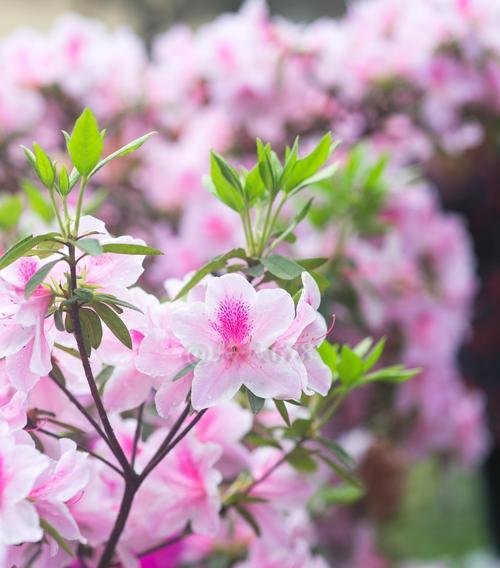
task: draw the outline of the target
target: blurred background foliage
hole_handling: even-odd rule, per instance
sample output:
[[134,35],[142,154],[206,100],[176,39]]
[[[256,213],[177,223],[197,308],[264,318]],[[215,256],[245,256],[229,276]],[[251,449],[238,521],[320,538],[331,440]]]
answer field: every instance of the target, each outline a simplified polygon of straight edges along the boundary
[[[243,0],[25,0],[1,0],[0,35],[4,35],[21,26],[32,26],[42,29],[47,29],[56,17],[65,12],[74,11],[88,17],[97,18],[112,26],[123,24],[129,25],[146,40],[150,40],[156,33],[163,31],[175,22],[186,21],[196,24],[210,19],[221,12],[238,10]],[[290,19],[300,21],[308,21],[325,16],[334,17],[344,13],[349,0],[269,0],[268,4],[273,14],[284,14]]]

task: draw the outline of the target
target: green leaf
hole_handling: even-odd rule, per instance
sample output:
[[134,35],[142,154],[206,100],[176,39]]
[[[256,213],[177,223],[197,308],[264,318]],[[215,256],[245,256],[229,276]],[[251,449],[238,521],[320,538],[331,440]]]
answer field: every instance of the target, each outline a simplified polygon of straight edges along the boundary
[[46,200],[37,187],[28,180],[22,180],[21,185],[27,197],[31,209],[43,220],[48,223],[53,219],[54,213],[50,201]]
[[52,368],[50,372],[50,375],[54,377],[58,382],[64,386],[65,386],[66,383],[64,375],[54,359],[52,359]]
[[44,519],[40,517],[40,525],[44,532],[51,536],[64,551],[72,558],[76,557],[66,541],[56,529],[49,523]]
[[96,239],[88,238],[84,238],[75,241],[71,241],[77,248],[86,253],[92,256],[97,256],[103,253],[103,248],[100,244]]
[[285,280],[292,280],[300,276],[304,269],[293,260],[277,254],[274,254],[261,260],[267,270],[276,277]]
[[23,145],[20,145],[27,159],[35,171],[36,167],[36,157],[32,150]]
[[72,188],[70,186],[70,181],[68,173],[66,167],[62,164],[59,174],[59,181],[58,185],[59,191],[61,195],[65,196],[69,194]]
[[353,349],[354,352],[361,357],[364,357],[368,352],[373,344],[373,339],[370,337],[366,337],[368,338],[365,338],[356,345]]
[[65,323],[65,329],[67,333],[72,334],[74,331],[74,327],[73,318],[70,312],[66,312]]
[[261,178],[266,188],[273,194],[275,193],[276,183],[271,155],[271,149],[270,144],[264,145],[258,137],[256,141],[257,146],[258,166]]
[[287,461],[298,471],[304,473],[312,473],[316,471],[319,466],[311,455],[310,451],[305,448],[301,446],[297,446],[291,453],[287,455]]
[[336,373],[336,369],[338,358],[338,350],[337,346],[332,345],[326,340],[319,346],[318,351],[324,363],[329,367],[332,372],[332,374]]
[[38,270],[33,275],[29,280],[26,285],[24,291],[24,296],[27,300],[45,279],[52,269],[62,259],[58,259],[44,265]]
[[36,157],[35,171],[43,185],[49,189],[52,189],[55,179],[55,171],[54,166],[50,159],[42,148],[37,144],[37,143],[33,143],[35,159]]
[[296,259],[295,262],[301,266],[304,270],[309,271],[313,270],[322,266],[330,260],[328,258],[320,257],[312,257],[314,258],[300,259]]
[[274,402],[279,413],[288,427],[291,427],[291,423],[286,405],[284,402],[285,401],[274,399]]
[[119,306],[128,308],[138,312],[143,313],[141,309],[134,305],[130,303],[120,299],[110,294],[96,293],[92,295],[94,299],[110,306],[113,307]]
[[54,322],[57,330],[62,332],[65,330],[64,325],[64,323],[62,317],[62,313],[63,313],[61,309],[57,309],[54,313]]
[[257,434],[251,431],[245,438],[248,443],[254,446],[259,447],[273,447],[278,449],[282,449],[280,444],[272,438],[266,438]]
[[[93,310],[82,308],[79,312],[82,325],[82,329],[85,328],[89,347],[96,349],[100,346],[102,340],[103,332],[101,321],[98,316]],[[89,353],[90,355],[90,348]]]
[[18,195],[4,197],[0,203],[0,229],[7,230],[14,228],[17,224],[21,215],[23,207],[21,199]]
[[289,175],[283,182],[284,191],[288,193],[300,186],[303,182],[317,173],[319,169],[326,161],[331,154],[332,146],[332,138],[331,133],[327,133],[322,139],[313,151],[305,157],[297,160]]
[[322,169],[315,174],[304,180],[293,189],[293,194],[296,194],[300,190],[310,186],[315,185],[330,179],[333,177],[338,168],[338,163],[334,163]]
[[77,120],[67,145],[69,154],[75,167],[81,175],[87,177],[98,163],[103,149],[103,142],[96,119],[90,109],[86,108]]
[[130,142],[106,157],[97,164],[92,170],[89,175],[90,178],[92,176],[108,163],[115,159],[129,154],[140,148],[148,139],[157,132],[152,131]]
[[241,212],[245,206],[243,197],[241,184],[239,180],[237,172],[220,156],[213,151],[211,154],[211,182],[213,186],[211,190],[215,195],[221,201],[237,212]]
[[194,369],[198,363],[198,360],[187,365],[178,372],[177,372],[175,376],[173,377],[172,382],[176,382],[176,381],[181,379],[187,375],[189,373],[194,370]]
[[234,506],[235,508],[241,516],[253,530],[255,532],[256,536],[260,537],[261,532],[258,524],[253,515],[245,508],[239,503],[236,503]]
[[237,258],[246,259],[246,254],[244,249],[240,248],[236,248],[223,255],[218,256],[198,270],[182,288],[173,300],[177,300],[181,298],[186,294],[206,276],[211,273],[220,270],[225,267],[229,259]]
[[247,173],[245,180],[244,187],[244,192],[246,197],[249,204],[253,204],[256,200],[264,194],[266,188],[264,183],[260,174],[259,166],[257,164],[251,171]]
[[404,382],[418,375],[422,371],[419,369],[406,369],[401,365],[394,365],[396,366],[387,367],[363,376],[359,384],[363,385],[379,381],[394,383]]
[[247,397],[253,414],[258,414],[263,407],[265,403],[265,399],[259,397],[253,393],[248,389],[246,389],[247,391]]
[[341,382],[346,385],[349,386],[353,385],[360,377],[363,370],[363,359],[353,351],[346,345],[343,345],[341,351],[341,360],[337,367],[338,374]]
[[342,466],[327,456],[318,453],[318,457],[332,469],[338,476],[351,485],[362,488],[363,486],[361,482],[352,475],[352,473]]
[[319,500],[322,503],[328,505],[345,505],[352,504],[360,500],[364,496],[365,492],[361,487],[346,483],[342,483],[337,485],[322,488],[319,492],[315,499]]
[[108,253],[112,253],[130,255],[163,255],[164,253],[157,249],[148,246],[136,244],[114,243],[109,243],[107,244],[103,244],[102,247],[103,252]]
[[385,345],[386,339],[382,337],[368,354],[364,360],[363,371],[365,372],[371,369],[379,360],[383,352]]
[[121,341],[124,345],[130,349],[132,349],[132,342],[130,334],[127,328],[123,322],[110,307],[102,303],[94,302],[92,306],[102,320],[117,339]]
[[320,438],[319,442],[325,447],[342,463],[348,468],[352,469],[355,465],[352,457],[347,453],[345,449],[340,446],[339,444],[332,440],[324,438]]

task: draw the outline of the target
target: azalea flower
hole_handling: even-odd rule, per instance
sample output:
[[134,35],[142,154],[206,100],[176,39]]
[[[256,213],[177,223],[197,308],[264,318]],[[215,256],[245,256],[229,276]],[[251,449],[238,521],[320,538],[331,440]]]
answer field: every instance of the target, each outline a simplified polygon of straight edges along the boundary
[[[27,300],[24,296],[24,290],[31,277],[39,270],[43,263],[34,257],[21,258],[2,270],[0,277],[0,357],[6,357],[6,373],[15,389],[28,392],[38,381],[40,377],[48,374],[52,367],[50,357],[53,341],[47,332],[53,325],[50,319],[45,318],[52,299],[52,292],[40,285]],[[45,262],[52,261],[51,257]]]
[[316,349],[324,340],[328,332],[325,320],[317,311],[320,305],[321,297],[318,285],[310,274],[303,272],[301,276],[303,287],[297,306],[296,317],[286,332],[278,338],[273,347],[279,352],[284,351],[291,347],[297,355],[293,360],[295,366],[301,377],[304,391],[309,395],[316,392],[324,396],[328,393],[332,380],[331,370],[322,360]]
[[172,312],[171,325],[172,331],[186,349],[200,360],[194,370],[191,399],[194,408],[198,410],[216,405],[232,398],[243,384],[256,396],[266,398],[294,399],[300,397],[301,387],[300,377],[290,362],[282,355],[271,350],[271,345],[290,327],[295,315],[293,300],[288,293],[280,289],[267,289],[256,291],[242,275],[230,274],[208,280],[205,302],[189,302]]
[[5,424],[0,424],[0,544],[9,545],[15,545],[27,542],[35,542],[41,539],[43,535],[36,508],[29,498],[38,477],[49,466],[49,458],[41,453],[32,446],[17,443]]

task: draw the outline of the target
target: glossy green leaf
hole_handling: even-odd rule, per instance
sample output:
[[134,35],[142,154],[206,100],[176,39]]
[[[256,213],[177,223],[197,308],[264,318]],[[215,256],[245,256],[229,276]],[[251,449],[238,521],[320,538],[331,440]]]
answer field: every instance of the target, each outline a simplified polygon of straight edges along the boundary
[[53,186],[55,179],[55,169],[53,164],[50,159],[42,148],[37,144],[37,143],[33,143],[35,159],[36,157],[35,171],[43,185],[49,189]]
[[0,259],[0,270],[4,268],[23,256],[41,242],[49,241],[58,236],[58,233],[46,233],[35,237],[29,236],[23,239],[6,251]]
[[146,134],[130,142],[106,157],[97,164],[92,170],[89,175],[89,178],[95,174],[103,167],[108,163],[117,158],[122,157],[131,153],[140,148],[149,138],[157,133],[153,131]]
[[258,414],[262,409],[265,403],[265,399],[259,397],[247,389],[247,396],[250,406],[251,409],[254,414]]
[[291,427],[291,423],[287,408],[285,402],[281,400],[274,399],[274,402],[277,409],[280,415],[281,416],[288,427]]
[[102,303],[95,302],[91,305],[95,310],[101,319],[115,336],[119,340],[128,348],[132,350],[132,342],[130,334],[126,326],[123,322],[110,307]]
[[297,160],[286,179],[283,179],[283,188],[286,193],[290,192],[300,186],[306,180],[316,174],[321,167],[326,161],[331,154],[332,146],[332,138],[331,133],[327,133],[322,139],[313,151],[305,157]]
[[97,256],[103,253],[103,248],[100,244],[96,239],[88,238],[83,238],[76,241],[72,241],[75,246],[82,251],[92,256]]
[[163,255],[164,253],[157,249],[148,246],[136,244],[116,243],[110,243],[106,244],[103,244],[102,247],[103,252],[108,253],[112,253],[128,255],[143,255],[147,256],[158,255]]
[[69,176],[66,167],[62,164],[59,174],[59,179],[58,186],[60,194],[64,196],[68,195],[71,189]]
[[220,156],[213,151],[211,154],[211,182],[213,187],[209,189],[224,203],[237,212],[241,212],[244,208],[244,201],[242,193],[242,189],[237,172]]
[[67,144],[70,156],[75,167],[81,175],[87,177],[98,163],[103,149],[103,142],[97,121],[90,109],[86,108],[77,120],[72,133]]
[[48,522],[44,519],[40,517],[40,526],[44,532],[54,539],[61,548],[72,558],[76,557],[66,541],[57,530]]
[[292,280],[300,276],[304,269],[293,260],[277,254],[274,254],[262,259],[262,263],[270,273],[278,278],[285,280]]
[[61,259],[57,259],[53,261],[45,264],[39,269],[33,275],[29,280],[26,285],[24,291],[24,296],[27,300],[38,287],[40,285],[41,285],[52,269],[55,265],[61,261]]
[[311,452],[302,446],[297,446],[291,453],[287,455],[287,461],[298,471],[304,473],[312,473],[316,471],[318,467],[318,465],[313,457],[312,458]]

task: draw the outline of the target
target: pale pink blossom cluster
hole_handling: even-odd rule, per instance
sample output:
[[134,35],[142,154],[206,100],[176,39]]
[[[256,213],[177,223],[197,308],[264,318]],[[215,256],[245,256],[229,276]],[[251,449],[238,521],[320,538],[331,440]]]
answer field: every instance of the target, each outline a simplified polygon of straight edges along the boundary
[[[152,129],[159,131],[132,165],[111,165],[101,178],[115,202],[104,212],[116,226],[122,213],[134,234],[151,235],[168,254],[151,268],[155,285],[170,277],[181,278],[214,256],[244,242],[238,217],[209,196],[201,181],[209,169],[209,149],[251,159],[255,135],[282,148],[298,134],[313,141],[326,127],[348,143],[368,139],[376,152],[388,150],[397,164],[430,159],[436,147],[454,155],[483,142],[488,117],[500,110],[500,6],[489,0],[377,0],[356,4],[342,21],[324,19],[305,26],[270,17],[263,2],[248,2],[239,13],[224,15],[196,30],[180,24],[156,39],[149,59],[140,38],[124,28],[114,31],[77,16],[65,16],[47,34],[23,29],[0,41],[0,141],[9,158],[0,162],[2,185],[9,187],[22,169],[18,143],[37,139],[57,154],[59,128],[66,128],[86,103],[111,125],[107,143],[115,147],[132,135]],[[240,568],[283,566],[292,556],[298,566],[324,567],[324,561],[310,554],[315,535],[303,511],[312,489],[289,465],[278,469],[252,490],[257,501],[248,506],[263,529],[262,540],[233,512],[220,519],[222,485],[244,467],[263,477],[280,454],[270,447],[251,451],[241,442],[251,429],[252,415],[229,400],[242,385],[262,397],[295,398],[302,392],[326,392],[330,379],[315,351],[328,329],[318,310],[320,297],[308,277],[297,307],[283,289],[256,290],[238,275],[204,280],[184,301],[164,304],[140,289],[129,290],[142,273],[142,258],[105,255],[82,260],[84,280],[141,307],[143,314],[127,310],[123,315],[132,337],[133,350],[126,349],[110,333],[105,335],[94,372],[113,366],[103,397],[123,447],[132,451],[135,420],[117,416],[154,398],[156,411],[147,418],[157,431],[136,449],[138,469],[147,463],[166,434],[166,424],[174,422],[190,389],[195,409],[209,408],[205,418],[152,474],[151,483],[140,489],[118,553],[124,566],[137,566],[136,556],[178,536],[188,522],[196,534],[143,558],[143,566],[176,566],[178,562],[194,562],[221,547],[251,547],[248,558],[236,565]],[[424,368],[423,374],[398,390],[395,411],[405,415],[416,409],[418,418],[405,444],[417,456],[433,451],[456,453],[467,464],[478,463],[486,446],[482,398],[462,385],[456,363],[457,350],[466,335],[475,286],[474,261],[461,219],[443,213],[429,183],[402,184],[396,169],[390,172],[391,195],[382,215],[391,228],[374,240],[358,236],[348,239],[345,250],[354,267],[343,275],[355,287],[367,327],[375,336],[385,332],[398,345],[405,363]],[[90,403],[86,383],[70,352],[75,345],[46,318],[51,298],[41,286],[26,300],[24,286],[45,261],[29,257],[12,264],[0,277],[0,477],[0,565],[22,565],[34,554],[30,542],[40,540],[40,518],[47,520],[75,549],[79,544],[100,548],[112,528],[122,493],[123,480],[101,461],[85,458],[67,438],[57,442],[39,429],[59,434],[51,418],[89,432],[89,426],[48,377],[53,353],[73,392],[85,404]],[[308,229],[297,246],[322,255],[333,252],[336,237]],[[57,566],[65,552],[50,538],[35,567]],[[44,409],[33,427],[46,450],[44,457],[25,434],[33,409]],[[81,221],[85,230],[106,233],[103,225],[88,216]],[[200,360],[195,369],[174,382],[172,378],[190,363]],[[114,457],[96,439],[95,450],[112,462]],[[273,504],[257,502],[271,494]],[[202,380],[216,374],[218,383]]]
[[[293,448],[292,440],[281,439],[282,446],[253,448],[242,441],[254,426],[254,414],[232,400],[242,385],[259,397],[298,400],[302,392],[326,395],[332,382],[331,372],[315,350],[327,334],[326,322],[319,313],[320,295],[317,284],[307,272],[302,275],[303,288],[296,307],[289,293],[276,287],[257,290],[239,273],[206,278],[183,300],[163,304],[139,288],[130,288],[142,273],[143,256],[125,256],[107,253],[83,258],[78,265],[79,284],[131,301],[140,311],[129,310],[122,316],[132,339],[132,349],[127,348],[108,330],[91,364],[97,377],[103,369],[113,369],[103,389],[104,405],[109,412],[116,435],[128,461],[134,456],[136,470],[140,473],[153,458],[173,423],[177,420],[190,393],[194,410],[209,409],[203,420],[156,467],[136,495],[132,511],[117,551],[122,566],[130,567],[156,560],[173,566],[199,560],[221,548],[236,552],[237,558],[248,557],[240,566],[278,565],[293,547],[298,565],[327,566],[321,558],[312,556],[313,526],[305,510],[316,484],[283,460],[284,450]],[[68,553],[88,546],[99,552],[109,538],[123,494],[124,482],[115,456],[75,405],[66,398],[68,391],[83,407],[91,402],[80,361],[74,360],[75,338],[57,329],[48,313],[58,286],[64,286],[66,276],[63,262],[29,296],[25,286],[41,264],[54,261],[52,256],[40,261],[34,257],[21,258],[2,271],[0,278],[0,327],[1,331],[0,398],[0,566],[23,565],[29,562],[38,568],[68,565]],[[254,481],[247,487],[248,510],[260,527],[261,537],[233,510],[222,516],[223,498],[229,484],[245,470]],[[97,233],[100,244],[142,244],[131,237],[110,238],[102,222],[86,215],[80,222],[81,233]],[[155,404],[146,406],[144,421],[154,432],[144,441],[135,441],[136,418],[123,418],[120,413],[150,402],[154,396]],[[67,430],[93,439],[91,457],[63,434]],[[176,547],[161,546],[185,531],[188,524],[193,534]],[[55,362],[65,378],[64,390],[48,374]],[[194,371],[178,375],[185,365],[196,362]],[[276,410],[266,410],[267,420],[275,420]]]
[[[499,105],[499,73],[495,55],[500,49],[494,31],[500,19],[498,5],[484,0],[432,0],[410,3],[396,0],[357,3],[341,21],[324,19],[305,26],[270,17],[263,1],[247,2],[238,14],[225,14],[196,30],[181,24],[155,39],[149,60],[139,38],[124,28],[111,32],[102,25],[73,15],[62,18],[48,34],[27,30],[18,31],[0,42],[4,97],[0,96],[2,133],[13,159],[0,165],[8,181],[19,157],[17,141],[34,136],[51,146],[57,127],[66,127],[73,110],[86,103],[115,125],[108,138],[117,143],[131,133],[150,127],[160,132],[146,147],[134,171],[111,167],[102,181],[108,188],[116,186],[117,204],[136,234],[153,234],[169,255],[155,263],[149,277],[159,284],[167,277],[181,278],[217,254],[243,242],[237,216],[210,197],[200,181],[209,168],[208,157],[210,148],[251,157],[250,143],[256,135],[282,146],[298,133],[314,138],[318,129],[327,126],[347,142],[370,138],[375,151],[388,148],[396,162],[429,158],[436,143],[447,152],[458,152],[482,140],[482,127],[472,110],[495,113]],[[466,422],[475,433],[463,438],[458,422],[445,441],[432,440],[438,429],[424,427],[418,437],[423,447],[458,448],[463,455],[479,457],[485,441],[480,418],[482,401],[461,386],[453,358],[466,332],[474,286],[473,263],[463,227],[458,220],[443,215],[432,192],[424,183],[407,193],[395,174],[391,181],[394,196],[388,210],[392,223],[389,233],[377,244],[358,237],[349,243],[348,252],[357,263],[356,284],[370,328],[378,331],[396,325],[403,337],[403,349],[408,362],[426,367],[429,387],[418,392],[413,384],[401,408],[420,406],[426,396],[436,400],[444,384],[466,401],[474,418]],[[31,335],[18,339],[30,349],[43,348],[32,312]],[[122,185],[132,178],[135,192],[122,194]],[[300,238],[315,244],[321,239],[313,232]],[[115,222],[121,216],[108,207],[106,214]],[[134,215],[128,216],[128,199],[134,199]],[[439,353],[427,346],[439,337]],[[39,353],[38,363],[47,366],[47,354]],[[466,438],[477,451],[461,449]],[[14,350],[9,365],[22,357]],[[35,301],[43,313],[43,297]],[[417,32],[426,21],[426,34]],[[150,224],[151,209],[156,223]]]

